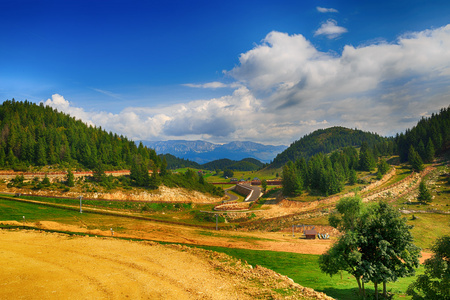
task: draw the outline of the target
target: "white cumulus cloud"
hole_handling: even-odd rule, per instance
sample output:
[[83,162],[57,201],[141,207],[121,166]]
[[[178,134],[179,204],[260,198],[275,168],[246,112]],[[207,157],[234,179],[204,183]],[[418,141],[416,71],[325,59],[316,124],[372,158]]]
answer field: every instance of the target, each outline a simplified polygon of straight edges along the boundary
[[338,13],[338,10],[337,10],[333,8],[326,8],[317,6],[316,8],[318,12],[325,13]]
[[321,35],[325,35],[327,38],[332,39],[336,38],[345,33],[349,30],[345,28],[337,25],[337,21],[333,20],[334,19],[330,19],[323,23],[322,23],[321,27],[315,31],[315,36]]
[[[235,80],[233,93],[222,97],[154,107],[129,107],[116,114],[105,112],[89,112],[77,107],[56,93],[44,103],[104,129],[125,135],[135,140],[202,139],[214,142],[226,142],[234,140],[249,140],[271,144],[288,144],[317,129],[333,126],[342,126],[376,132],[383,135],[395,134],[415,125],[420,116],[427,115],[449,105],[450,93],[450,25],[435,29],[409,33],[390,43],[385,42],[356,47],[347,45],[340,54],[321,52],[301,34],[291,35],[280,32],[271,32],[255,47],[240,55],[238,65],[224,74]],[[223,84],[211,82],[209,88]]]

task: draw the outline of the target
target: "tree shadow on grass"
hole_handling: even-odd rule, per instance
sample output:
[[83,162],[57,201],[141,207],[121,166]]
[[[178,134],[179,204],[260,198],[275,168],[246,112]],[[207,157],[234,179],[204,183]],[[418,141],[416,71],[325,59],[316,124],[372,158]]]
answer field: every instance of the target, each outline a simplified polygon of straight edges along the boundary
[[[323,289],[318,289],[315,291],[322,292],[335,299],[340,300],[354,300],[363,299],[363,297],[360,297],[358,293],[358,288],[346,288],[348,289],[342,288],[342,289],[330,287],[327,287]],[[373,287],[367,287],[366,285],[365,291],[366,295],[366,299],[375,299],[375,291]],[[382,294],[382,290],[378,290],[379,295],[379,299],[383,299]],[[391,292],[389,288],[388,290],[388,294]]]
[[[358,293],[358,288],[352,288],[342,289],[330,287],[327,287],[327,288],[315,290],[317,291],[325,293],[325,294],[338,300],[349,300],[362,299],[362,296],[360,299]],[[366,289],[366,294],[367,292],[371,293],[371,291]]]

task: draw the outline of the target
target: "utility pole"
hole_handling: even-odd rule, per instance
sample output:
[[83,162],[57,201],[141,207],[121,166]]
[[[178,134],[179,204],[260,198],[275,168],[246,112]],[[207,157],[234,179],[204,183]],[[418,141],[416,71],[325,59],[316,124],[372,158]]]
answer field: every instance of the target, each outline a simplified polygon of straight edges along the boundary
[[79,196],[80,202],[80,213],[82,213],[82,196]]

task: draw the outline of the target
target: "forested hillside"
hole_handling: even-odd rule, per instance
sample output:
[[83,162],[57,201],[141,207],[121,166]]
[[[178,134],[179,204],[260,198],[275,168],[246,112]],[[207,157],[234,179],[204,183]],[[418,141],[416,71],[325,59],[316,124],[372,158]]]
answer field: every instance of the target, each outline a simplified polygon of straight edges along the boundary
[[169,154],[159,154],[160,159],[166,159],[167,163],[167,168],[172,170],[180,168],[193,168],[198,169],[202,168],[202,166],[196,162],[192,161],[188,159],[179,158],[173,155]]
[[379,151],[392,151],[394,146],[393,140],[382,137],[376,134],[354,129],[350,129],[342,127],[332,127],[330,128],[317,130],[305,136],[291,144],[288,149],[279,154],[273,161],[272,164],[275,167],[279,167],[283,165],[287,162],[302,158],[308,159],[312,156],[318,153],[330,153],[335,150],[345,147],[352,146],[360,147],[363,142],[366,142],[371,149],[374,145],[382,145],[382,149]]
[[[134,142],[122,136],[104,131],[101,127],[88,126],[83,122],[42,104],[37,105],[27,101],[23,102],[11,101],[7,100],[0,107],[0,168],[26,171],[33,167],[37,168],[52,165],[61,170],[86,169],[94,170],[94,181],[109,181],[104,175],[104,170],[125,169],[130,169],[129,179],[134,186],[155,189],[162,184],[172,187],[177,186],[201,191],[216,195],[223,195],[223,191],[207,183],[193,171],[186,174],[173,174],[167,170],[168,162],[165,156],[161,159],[154,150],[146,147],[141,143],[137,146]],[[152,171],[151,177],[148,170]]]
[[215,169],[223,170],[227,169],[231,170],[242,171],[254,171],[260,169],[265,165],[263,163],[255,159],[251,158],[247,158],[239,161],[236,161],[228,159],[222,159],[213,161],[202,165],[202,168],[209,170],[217,170]]
[[107,169],[129,169],[136,155],[139,155],[153,164],[160,166],[160,161],[155,151],[141,145],[137,146],[134,142],[122,136],[104,131],[101,127],[88,126],[83,122],[42,104],[38,105],[27,101],[19,103],[13,100],[4,102],[0,107],[0,167],[18,169],[25,169],[29,166],[61,165],[69,167],[92,169],[102,163]]
[[428,118],[423,118],[411,129],[406,130],[405,133],[398,134],[395,138],[396,145],[398,149],[398,153],[402,162],[405,162],[409,160],[409,155],[412,150],[416,151],[424,162],[430,162],[434,155],[439,155],[450,148],[450,107],[441,109],[439,113],[433,114]]
[[[300,155],[295,159],[290,160],[283,166],[283,190],[285,195],[299,195],[305,190],[316,191],[326,195],[333,194],[340,192],[346,183],[353,184],[356,180],[356,171],[372,171],[377,169],[379,179],[390,168],[384,160],[379,157],[398,154],[402,162],[408,161],[413,171],[422,171],[424,162],[429,163],[433,161],[436,156],[450,149],[450,112],[448,107],[428,118],[422,118],[415,127],[397,135],[394,139],[381,138],[376,135],[336,127],[317,131],[296,142],[278,157],[278,162],[290,155]],[[359,152],[355,148],[358,144],[346,147],[333,151],[330,155],[325,151],[307,157],[307,151],[302,152],[298,149],[306,149],[306,145],[310,145],[315,151],[322,147],[314,147],[314,142],[323,145],[329,145],[321,149],[330,149],[346,143],[357,143],[361,139]],[[330,144],[333,140],[337,144]]]

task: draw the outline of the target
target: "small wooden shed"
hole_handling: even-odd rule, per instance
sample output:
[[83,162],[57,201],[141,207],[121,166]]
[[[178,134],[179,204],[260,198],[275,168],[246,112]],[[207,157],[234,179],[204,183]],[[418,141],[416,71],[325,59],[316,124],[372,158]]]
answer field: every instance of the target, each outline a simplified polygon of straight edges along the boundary
[[317,231],[315,230],[304,230],[304,232],[303,232],[307,240],[308,239],[315,239],[317,234]]

